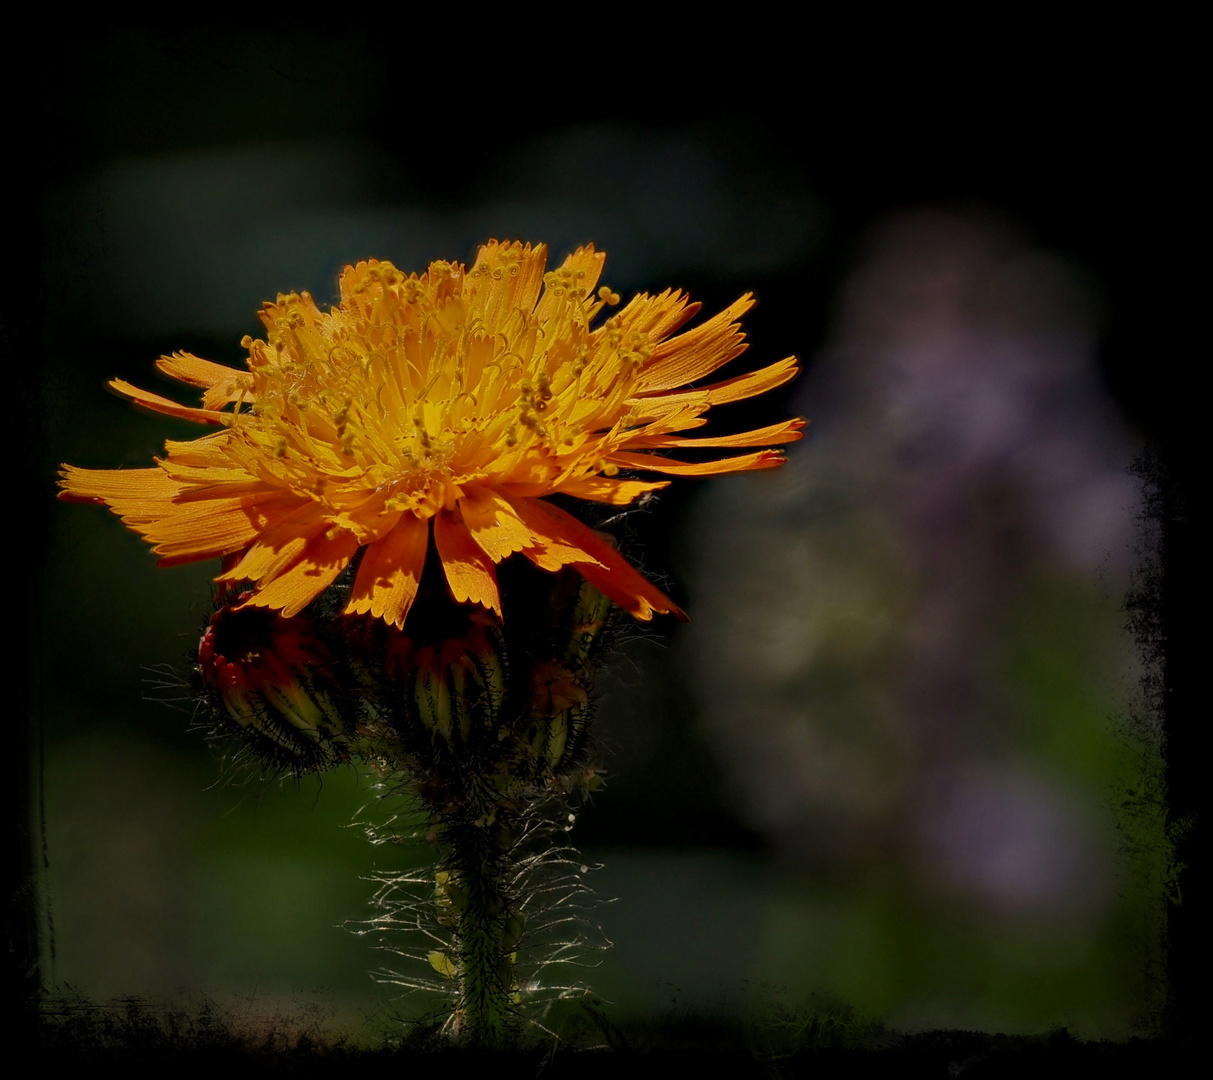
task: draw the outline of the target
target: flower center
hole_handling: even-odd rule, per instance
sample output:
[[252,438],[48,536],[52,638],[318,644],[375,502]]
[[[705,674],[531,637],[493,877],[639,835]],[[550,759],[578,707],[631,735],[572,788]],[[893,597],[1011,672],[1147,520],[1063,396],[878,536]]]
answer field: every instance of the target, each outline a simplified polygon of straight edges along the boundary
[[[323,315],[307,293],[282,296],[267,312],[268,341],[245,340],[253,376],[253,407],[233,421],[228,449],[235,462],[262,479],[314,498],[338,515],[374,496],[385,511],[407,509],[429,514],[453,503],[466,485],[496,481],[539,483],[575,473],[619,471],[603,463],[612,436],[626,430],[626,402],[638,372],[652,355],[652,342],[644,331],[625,328],[618,316],[592,332],[588,323],[604,303],[618,303],[619,297],[603,286],[598,301],[580,299],[584,288],[568,267],[545,274],[546,300],[538,312],[521,308],[473,314],[461,294],[460,269],[440,262],[419,277],[406,277],[388,263],[378,263],[353,282],[341,307]],[[470,274],[516,275],[518,267],[481,267]]]

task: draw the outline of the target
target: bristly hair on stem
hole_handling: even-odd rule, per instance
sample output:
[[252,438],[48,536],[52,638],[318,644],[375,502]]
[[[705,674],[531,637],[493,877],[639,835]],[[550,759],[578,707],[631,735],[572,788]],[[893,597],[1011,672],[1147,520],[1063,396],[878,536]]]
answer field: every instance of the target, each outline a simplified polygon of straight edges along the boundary
[[[600,866],[585,862],[566,839],[577,815],[563,795],[533,803],[513,821],[485,827],[466,822],[453,825],[428,818],[418,823],[419,805],[384,780],[375,813],[393,807],[382,825],[366,825],[368,837],[376,844],[415,845],[435,850],[436,858],[429,866],[374,875],[373,917],[349,925],[357,935],[377,937],[376,947],[396,959],[372,973],[377,982],[396,987],[415,999],[435,1003],[425,1020],[445,1019],[444,1031],[480,1046],[509,1045],[529,1029],[552,1036],[543,1020],[553,1002],[585,996],[589,989],[575,974],[596,967],[611,943],[591,913],[600,900],[587,879]],[[407,834],[397,827],[405,820],[414,825]],[[568,970],[569,978],[552,977],[558,970]],[[479,869],[481,881],[468,881]]]

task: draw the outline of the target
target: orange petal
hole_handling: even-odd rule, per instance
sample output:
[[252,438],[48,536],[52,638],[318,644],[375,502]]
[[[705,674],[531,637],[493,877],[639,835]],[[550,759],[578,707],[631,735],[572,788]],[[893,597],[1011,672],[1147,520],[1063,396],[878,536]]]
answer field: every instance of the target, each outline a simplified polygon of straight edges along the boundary
[[256,483],[251,490],[242,490],[248,485],[218,485],[208,490],[188,487],[159,468],[142,470],[88,470],[67,466],[63,472],[61,499],[106,503],[128,526],[153,544],[163,566],[199,561],[245,549],[272,526],[297,510],[312,503],[297,496]]
[[383,491],[368,491],[354,489],[333,497],[331,501],[333,507],[332,522],[354,533],[359,539],[360,544],[365,545],[376,542],[392,530],[400,519],[401,511],[386,509],[386,497]]
[[178,352],[171,355],[162,356],[156,363],[156,367],[164,374],[183,383],[206,389],[203,399],[204,409],[219,410],[224,404],[241,399],[251,400],[253,387],[251,373],[211,362],[186,352]]
[[571,270],[581,285],[583,298],[589,297],[597,286],[606,257],[605,253],[596,251],[592,243],[579,247],[561,263],[561,269]]
[[510,504],[500,496],[481,488],[472,488],[458,501],[463,523],[480,548],[497,564],[517,552],[536,545],[537,541],[528,528],[519,520]]
[[160,510],[184,489],[184,485],[171,478],[161,468],[102,470],[81,468],[65,464],[61,470],[59,498],[65,501],[98,502],[110,505],[116,513],[127,515]]
[[464,278],[463,297],[469,312],[477,316],[490,334],[498,331],[514,311],[533,312],[540,293],[547,259],[547,248],[544,244],[500,243],[494,240],[480,248],[474,265]]
[[[579,286],[574,298],[580,301],[590,296],[597,284],[606,258],[605,253],[595,251],[594,246],[590,244],[579,248],[565,259],[558,269],[571,271]],[[565,299],[546,289],[535,311],[537,317],[541,324],[545,323],[562,304]]]
[[621,480],[599,476],[588,476],[564,482],[558,486],[558,492],[586,500],[616,505],[628,505],[644,494],[670,486],[670,481]]
[[527,558],[545,571],[554,572],[566,565],[584,563],[601,565],[593,554],[569,539],[567,532],[551,517],[542,512],[546,504],[533,499],[510,499],[511,505],[518,517],[526,525],[536,543],[524,551]]
[[323,508],[310,500],[292,512],[285,515],[269,528],[264,530],[237,565],[219,576],[216,581],[268,581],[297,560],[313,538],[328,529]]
[[724,448],[777,445],[797,441],[802,437],[802,430],[806,424],[806,420],[798,418],[751,431],[728,436],[700,438],[685,438],[670,434],[652,435],[639,434],[622,445],[627,448]]
[[232,418],[232,414],[211,410],[188,407],[163,397],[141,389],[119,379],[114,379],[108,384],[111,389],[128,398],[136,405],[149,410],[178,418],[211,425],[228,425]]
[[682,620],[687,621],[685,613],[623,558],[605,539],[568,513],[547,502],[533,501],[527,505],[552,520],[555,526],[553,533],[565,542],[574,545],[594,558],[599,565],[575,563],[575,568],[592,584],[611,600],[641,620],[651,620],[653,613],[669,613]]
[[736,321],[755,304],[753,298],[747,294],[705,323],[685,333],[658,345],[638,378],[636,392],[641,395],[685,386],[715,371],[745,350],[744,334]]
[[456,601],[477,603],[501,615],[502,610],[493,561],[473,539],[457,511],[444,510],[434,518],[434,539],[452,595]]
[[196,493],[206,494],[219,488],[222,495],[236,494],[235,488],[239,485],[246,487],[267,488],[266,482],[254,478],[244,467],[227,465],[220,466],[187,464],[171,458],[156,460],[167,475],[187,486],[185,494],[192,496]]
[[716,405],[747,399],[767,392],[790,381],[798,375],[800,370],[798,358],[790,356],[769,366],[706,388],[709,404]]
[[[642,400],[643,409],[637,409],[635,400],[631,403],[633,410],[629,417],[629,424],[643,425],[635,430],[635,437],[669,434],[702,427],[709,422],[701,415],[710,408],[706,402],[690,404],[678,401],[668,405],[666,397],[654,397]],[[623,430],[622,435],[627,438],[627,432]]]
[[703,307],[699,302],[689,303],[689,297],[679,290],[667,289],[655,297],[643,293],[633,297],[617,315],[624,330],[638,330],[650,336],[653,340],[658,341],[672,333],[694,316]]
[[429,540],[429,521],[407,512],[391,532],[366,548],[345,613],[350,614],[370,614],[402,629],[408,612],[417,594],[425,562]]
[[754,453],[715,461],[698,463],[682,463],[654,455],[619,452],[611,454],[608,459],[612,463],[625,468],[634,468],[660,472],[678,476],[704,476],[765,469],[779,466],[786,460],[782,452],[777,450],[762,450]]
[[267,530],[301,507],[299,497],[289,492],[277,492],[267,497],[244,494],[229,498],[218,498],[175,503],[157,520],[137,528],[154,547],[154,551],[160,556],[159,565],[168,566],[194,562],[242,551],[258,540]]
[[675,406],[703,406],[723,404],[757,396],[788,382],[799,373],[799,363],[795,355],[753,372],[706,387],[664,394],[650,398],[642,397],[630,399],[627,403],[635,409],[634,422],[641,422],[651,416],[661,415]]
[[341,529],[330,529],[310,538],[291,564],[280,569],[268,583],[263,583],[241,607],[251,606],[281,609],[284,617],[291,617],[299,612],[324,591],[349,563],[358,548],[358,540],[350,533]]
[[[303,329],[312,330],[325,318],[310,293],[304,291],[300,293],[279,294],[276,302],[265,301],[262,311],[258,312],[258,317],[272,334],[277,324],[293,315],[302,315]],[[346,299],[346,278],[353,270],[363,271],[368,263],[359,263],[357,268],[347,267],[343,273],[340,282],[343,300]],[[375,265],[375,261],[371,259],[371,265]]]
[[227,430],[210,432],[197,439],[182,441],[169,439],[165,441],[166,456],[160,464],[168,463],[191,466],[224,468],[231,467],[232,461],[228,451],[232,433]]

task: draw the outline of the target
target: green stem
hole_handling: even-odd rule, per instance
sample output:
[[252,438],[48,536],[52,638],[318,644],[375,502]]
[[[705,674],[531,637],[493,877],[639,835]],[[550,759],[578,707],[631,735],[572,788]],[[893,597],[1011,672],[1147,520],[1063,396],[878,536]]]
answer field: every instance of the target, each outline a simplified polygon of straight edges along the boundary
[[505,883],[510,866],[508,830],[500,823],[481,825],[449,822],[442,832],[448,851],[441,864],[447,878],[439,877],[439,893],[449,905],[456,938],[458,997],[454,1015],[454,1034],[460,1040],[482,1048],[498,1048],[511,1043],[516,1029],[514,967],[512,955],[517,947],[519,921]]

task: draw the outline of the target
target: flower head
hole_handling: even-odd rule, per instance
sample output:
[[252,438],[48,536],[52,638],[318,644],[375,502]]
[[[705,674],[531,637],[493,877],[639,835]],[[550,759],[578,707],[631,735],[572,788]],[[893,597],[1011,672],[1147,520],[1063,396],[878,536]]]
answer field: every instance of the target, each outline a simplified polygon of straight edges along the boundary
[[[675,334],[699,309],[681,291],[639,296],[595,326],[596,317],[620,298],[598,282],[605,255],[587,245],[545,274],[546,247],[493,242],[481,248],[473,267],[436,261],[422,274],[406,275],[387,262],[366,261],[342,272],[340,304],[324,314],[308,293],[281,295],[261,312],[267,339],[246,339],[248,371],[228,368],[183,352],[159,359],[160,372],[203,390],[201,409],[188,407],[116,379],[110,385],[142,407],[218,429],[192,442],[170,441],[154,468],[134,470],[63,469],[61,498],[105,503],[154,546],[162,566],[225,557],[222,582],[252,582],[244,605],[281,610],[286,618],[304,609],[363,551],[346,608],[402,627],[416,594],[432,536],[452,597],[502,613],[495,565],[517,553],[547,572],[570,566],[635,617],[682,612],[597,533],[543,497],[557,494],[622,506],[670,482],[621,474],[707,475],[768,468],[784,460],[771,446],[799,439],[803,421],[795,419],[734,436],[692,439],[680,433],[703,425],[710,406],[749,398],[789,381],[799,370],[794,357],[725,381],[690,388],[746,349],[737,319],[753,305],[748,295],[694,329]],[[679,449],[760,448],[720,460],[685,464],[653,452]]]

